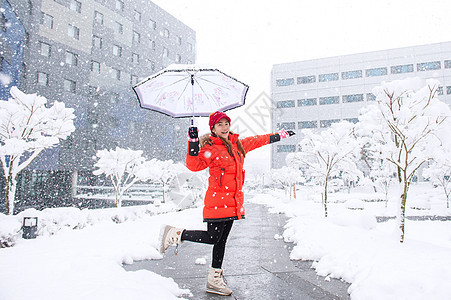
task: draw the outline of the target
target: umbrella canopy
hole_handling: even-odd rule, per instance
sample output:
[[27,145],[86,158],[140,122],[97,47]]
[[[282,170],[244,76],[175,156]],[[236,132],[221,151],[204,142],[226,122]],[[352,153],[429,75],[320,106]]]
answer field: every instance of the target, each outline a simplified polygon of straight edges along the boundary
[[215,111],[224,111],[244,105],[246,94],[248,90],[248,86],[234,78],[214,68],[203,67],[192,65],[172,65],[167,68],[143,80],[134,86],[133,88],[138,97],[141,107],[164,113],[173,117],[181,117],[208,116]]

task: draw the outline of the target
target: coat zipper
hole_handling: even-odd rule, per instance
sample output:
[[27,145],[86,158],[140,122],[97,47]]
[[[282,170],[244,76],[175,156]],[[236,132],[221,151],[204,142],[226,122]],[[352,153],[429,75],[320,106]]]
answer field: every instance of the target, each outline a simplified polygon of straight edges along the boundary
[[222,171],[220,176],[219,179],[219,186],[221,186],[221,181],[222,177],[224,174],[225,168],[221,168],[221,172]]

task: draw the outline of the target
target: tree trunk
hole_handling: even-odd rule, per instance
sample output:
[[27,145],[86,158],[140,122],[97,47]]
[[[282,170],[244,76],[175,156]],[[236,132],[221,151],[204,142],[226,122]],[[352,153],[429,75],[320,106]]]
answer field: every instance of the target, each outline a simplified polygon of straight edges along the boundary
[[166,203],[165,198],[165,184],[166,183],[162,182],[163,188],[163,199],[162,203]]
[[6,205],[6,211],[7,215],[13,215],[14,211],[14,205],[17,183],[16,178],[12,178],[10,175],[6,180],[6,189],[5,193]]
[[121,207],[122,201],[123,191],[119,190],[122,188],[118,187],[116,190],[116,194],[115,201],[116,207],[119,208]]
[[323,203],[325,212],[325,217],[329,216],[328,215],[327,210],[327,188],[328,182],[327,177],[325,181],[324,192],[324,199]]
[[296,199],[296,183],[293,183],[293,191],[294,199]]
[[404,178],[403,183],[403,193],[401,196],[401,204],[400,219],[399,224],[401,232],[400,242],[402,243],[404,242],[405,232],[405,216],[406,204],[408,188],[409,184],[406,177],[407,177],[406,170],[404,170],[403,173]]

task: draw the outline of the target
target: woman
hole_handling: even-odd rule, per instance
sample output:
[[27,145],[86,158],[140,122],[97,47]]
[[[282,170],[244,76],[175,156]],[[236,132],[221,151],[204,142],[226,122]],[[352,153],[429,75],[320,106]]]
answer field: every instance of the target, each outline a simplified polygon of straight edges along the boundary
[[189,140],[186,164],[191,171],[199,171],[209,168],[209,175],[208,188],[204,200],[203,219],[207,224],[207,231],[188,230],[177,228],[167,225],[162,228],[160,243],[160,252],[163,253],[173,244],[179,245],[184,241],[213,244],[212,262],[207,281],[207,292],[223,295],[230,295],[233,291],[224,283],[222,265],[226,242],[234,221],[245,218],[245,211],[243,206],[244,198],[242,190],[245,174],[243,168],[244,158],[248,152],[267,144],[279,141],[294,134],[292,131],[286,132],[283,128],[278,133],[249,137],[239,141],[239,135],[230,132],[231,119],[224,112],[216,112],[210,115],[209,122],[211,134],[201,137],[199,146],[198,130],[194,126],[189,129]]

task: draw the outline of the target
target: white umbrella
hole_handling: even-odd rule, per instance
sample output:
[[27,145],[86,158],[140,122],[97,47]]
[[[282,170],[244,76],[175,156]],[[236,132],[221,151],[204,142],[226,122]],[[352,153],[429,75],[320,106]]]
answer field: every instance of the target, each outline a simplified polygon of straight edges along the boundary
[[207,116],[216,111],[224,111],[244,105],[246,94],[248,90],[248,86],[234,78],[214,68],[202,67],[194,65],[180,65],[176,64],[148,77],[137,84],[133,88],[138,97],[141,107],[160,112],[175,117],[184,117]]

